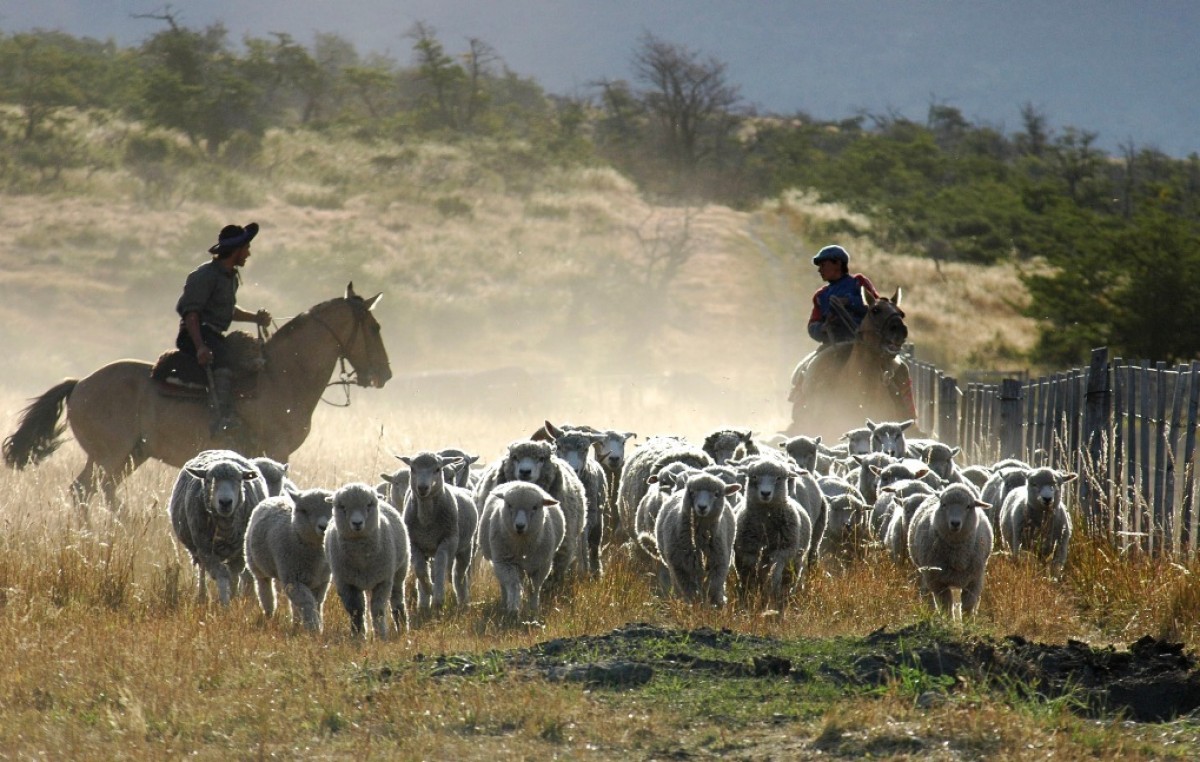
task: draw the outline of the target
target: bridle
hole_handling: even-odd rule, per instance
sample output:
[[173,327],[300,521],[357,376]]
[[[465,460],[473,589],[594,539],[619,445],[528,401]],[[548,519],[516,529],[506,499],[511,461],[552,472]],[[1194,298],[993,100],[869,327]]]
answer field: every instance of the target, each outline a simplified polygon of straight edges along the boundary
[[[326,387],[338,385],[342,386],[345,396],[345,403],[332,403],[322,399],[327,404],[344,407],[348,407],[350,403],[349,387],[352,383],[366,388],[369,384],[359,377],[357,369],[349,359],[348,348],[354,344],[360,333],[365,334],[365,325],[368,311],[362,299],[358,297],[349,298],[345,300],[350,304],[354,315],[354,322],[349,339],[343,342],[333,328],[315,313],[310,313],[310,317],[329,332],[338,346],[339,354],[338,358],[340,369],[338,379],[328,383]],[[371,342],[364,340],[364,350],[366,354],[366,365],[368,369],[375,367]],[[350,361],[350,370],[345,366]]]
[[899,323],[905,334],[907,334],[907,328],[904,323],[904,312],[889,301],[894,311],[878,324],[874,321],[863,320],[859,327],[859,334],[871,334],[878,340],[872,343],[877,346],[881,353],[891,356],[898,354],[901,347],[897,347],[896,351],[890,350],[885,341],[886,329]]

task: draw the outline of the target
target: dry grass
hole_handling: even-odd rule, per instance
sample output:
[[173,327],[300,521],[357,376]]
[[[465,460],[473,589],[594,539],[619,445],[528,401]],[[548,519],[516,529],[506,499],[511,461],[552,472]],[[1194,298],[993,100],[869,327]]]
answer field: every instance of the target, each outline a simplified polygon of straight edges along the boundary
[[[876,553],[845,571],[815,574],[781,616],[733,607],[717,611],[654,597],[650,577],[610,554],[605,577],[552,599],[540,625],[512,627],[497,616],[497,588],[487,568],[476,568],[471,609],[444,615],[387,643],[354,641],[336,595],[325,602],[326,631],[317,637],[292,632],[284,611],[265,624],[252,598],[239,598],[229,610],[194,603],[195,571],[171,538],[163,505],[176,471],[153,463],[136,472],[123,489],[128,508],[118,519],[97,506],[86,520],[68,502],[64,488],[82,462],[76,447],[72,444],[35,469],[0,472],[4,530],[0,543],[0,658],[9,668],[0,672],[0,748],[15,756],[160,758],[187,755],[430,758],[540,758],[590,752],[601,758],[664,754],[674,748],[743,751],[802,757],[819,753],[909,755],[936,758],[993,756],[1124,759],[1154,756],[1165,748],[1147,729],[1084,722],[1062,708],[1041,708],[980,691],[958,689],[946,703],[918,710],[911,687],[899,683],[872,699],[848,697],[784,725],[752,723],[733,732],[722,722],[696,724],[679,716],[683,706],[639,695],[601,694],[512,674],[477,680],[434,682],[413,666],[436,654],[476,653],[525,647],[544,640],[605,632],[632,621],[649,621],[682,628],[713,627],[772,637],[864,635],[881,627],[900,628],[932,616],[916,595],[911,572]],[[1182,639],[1193,649],[1200,640],[1195,575],[1200,565],[1174,566],[1139,558],[1115,558],[1101,546],[1083,541],[1072,552],[1065,580],[1054,584],[1036,564],[994,557],[979,615],[967,632],[998,637],[1015,631],[1033,640],[1062,642],[1069,638],[1124,644],[1145,633]],[[485,418],[417,404],[389,410],[364,393],[349,410],[321,408],[313,437],[294,457],[292,469],[300,484],[334,486],[394,468],[392,453],[455,444],[494,459],[506,442],[531,430],[538,421],[519,411]],[[563,410],[581,421],[701,435],[714,421],[660,409],[608,408],[582,415]]]

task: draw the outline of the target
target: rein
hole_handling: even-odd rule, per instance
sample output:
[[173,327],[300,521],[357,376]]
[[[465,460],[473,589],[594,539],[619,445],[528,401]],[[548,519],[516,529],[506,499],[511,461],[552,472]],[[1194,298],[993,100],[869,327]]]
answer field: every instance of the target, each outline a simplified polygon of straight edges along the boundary
[[[328,332],[337,344],[339,351],[338,359],[340,368],[338,380],[330,381],[326,387],[342,386],[345,397],[345,403],[330,402],[322,397],[321,401],[329,405],[339,407],[348,407],[351,403],[349,388],[351,384],[364,385],[358,381],[357,371],[352,364],[349,371],[346,367],[348,356],[347,346],[352,345],[358,336],[365,318],[366,310],[355,303],[350,301],[354,313],[355,321],[348,341],[344,343],[334,330],[322,319],[314,313],[310,313],[310,317]],[[368,366],[371,362],[371,348],[369,342],[364,342]]]

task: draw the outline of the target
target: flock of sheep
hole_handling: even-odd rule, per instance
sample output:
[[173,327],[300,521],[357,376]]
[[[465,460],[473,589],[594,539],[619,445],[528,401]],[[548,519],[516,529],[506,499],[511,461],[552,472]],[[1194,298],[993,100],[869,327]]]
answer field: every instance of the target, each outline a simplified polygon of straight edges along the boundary
[[766,443],[741,430],[721,428],[698,443],[677,436],[654,436],[625,454],[635,433],[546,423],[530,437],[512,442],[502,457],[482,467],[477,456],[453,448],[398,457],[405,465],[373,486],[359,481],[332,489],[301,489],[288,478],[286,465],[225,450],[202,451],[180,469],[169,504],[172,530],[198,569],[198,598],[207,598],[207,576],[214,580],[220,602],[227,606],[241,584],[255,586],[264,615],[273,616],[277,591],[289,599],[294,623],[320,632],[324,599],[332,581],[356,635],[365,636],[367,607],[376,638],[411,624],[407,593],[410,574],[415,584],[417,616],[424,618],[445,607],[450,587],[458,607],[469,604],[471,571],[477,556],[491,563],[506,615],[538,614],[542,591],[603,574],[602,548],[618,549],[656,579],[659,593],[725,607],[729,588],[743,605],[758,600],[782,607],[814,566],[844,567],[873,543],[885,547],[897,562],[911,564],[922,596],[957,617],[976,611],[996,539],[1014,554],[1032,549],[1057,573],[1065,563],[1072,527],[1061,489],[1075,474],[1007,459],[987,467],[957,465],[959,450],[934,441],[905,439],[912,422],[867,422],[832,447],[804,435]]

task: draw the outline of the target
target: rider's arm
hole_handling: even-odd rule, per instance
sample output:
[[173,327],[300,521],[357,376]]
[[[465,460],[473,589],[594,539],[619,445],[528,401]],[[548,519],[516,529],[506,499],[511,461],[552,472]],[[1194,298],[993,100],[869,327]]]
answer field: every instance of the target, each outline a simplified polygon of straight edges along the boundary
[[823,343],[826,339],[826,335],[824,329],[825,317],[822,313],[819,301],[820,289],[813,296],[813,308],[809,320],[807,328],[809,336],[815,341]]
[[197,350],[197,361],[202,365],[208,364],[212,358],[212,353],[210,348],[206,346],[203,340],[200,329],[200,316],[198,312],[194,311],[189,311],[183,317],[184,324],[188,334]]
[[235,305],[233,312],[233,321],[252,322],[262,326],[269,326],[271,322],[272,317],[268,311],[264,309],[256,312],[249,312]]

